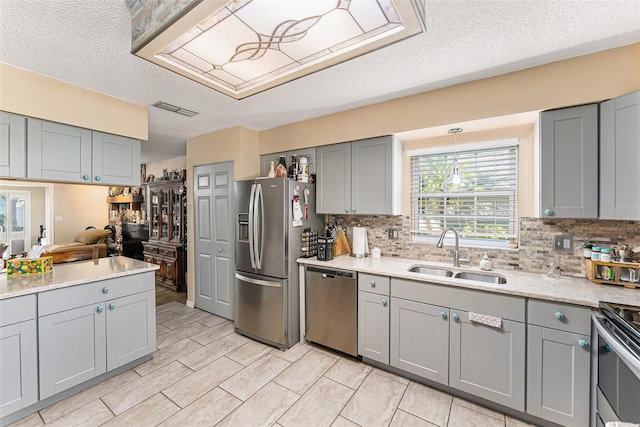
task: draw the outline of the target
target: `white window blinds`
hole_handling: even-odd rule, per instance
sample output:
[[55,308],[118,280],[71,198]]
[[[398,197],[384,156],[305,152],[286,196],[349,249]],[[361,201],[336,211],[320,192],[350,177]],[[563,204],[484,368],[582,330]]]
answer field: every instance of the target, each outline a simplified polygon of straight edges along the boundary
[[[430,236],[438,237],[444,228],[452,227],[457,230],[461,238],[474,240],[481,244],[497,245],[517,236],[517,145],[512,146],[447,153],[416,155],[411,157],[411,203],[414,240]],[[453,158],[457,158],[462,184],[457,186],[446,181],[452,173]]]

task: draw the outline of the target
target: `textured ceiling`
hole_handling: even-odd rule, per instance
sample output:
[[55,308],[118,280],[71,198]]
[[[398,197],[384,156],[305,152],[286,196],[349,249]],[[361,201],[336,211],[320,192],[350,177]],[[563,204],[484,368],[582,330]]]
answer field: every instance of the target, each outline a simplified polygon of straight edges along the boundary
[[149,142],[143,144],[143,161],[147,162],[185,155],[184,139],[237,125],[262,130],[399,97],[435,89],[640,41],[640,2],[636,0],[569,1],[563,0],[446,0],[442,1],[426,0],[427,32],[363,56],[242,100],[233,99],[130,54],[130,13],[123,0],[0,0],[0,61],[135,103],[148,106],[160,100],[201,113],[191,118],[149,107]]

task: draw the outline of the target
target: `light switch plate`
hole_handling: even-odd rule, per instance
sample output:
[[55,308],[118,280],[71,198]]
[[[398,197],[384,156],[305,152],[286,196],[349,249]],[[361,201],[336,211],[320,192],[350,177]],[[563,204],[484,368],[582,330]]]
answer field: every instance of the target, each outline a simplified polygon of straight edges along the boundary
[[554,236],[554,250],[564,252],[573,252],[573,235],[569,234],[563,234]]

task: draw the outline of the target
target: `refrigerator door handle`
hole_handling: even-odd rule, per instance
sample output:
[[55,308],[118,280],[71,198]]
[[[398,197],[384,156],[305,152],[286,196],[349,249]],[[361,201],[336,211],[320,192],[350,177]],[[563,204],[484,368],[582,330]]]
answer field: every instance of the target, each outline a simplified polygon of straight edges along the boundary
[[256,268],[255,256],[254,252],[255,226],[255,214],[254,209],[255,203],[254,199],[255,199],[256,184],[252,184],[251,189],[249,204],[249,216],[248,220],[249,224],[248,229],[249,251],[250,259],[252,268]]
[[251,278],[235,273],[235,278],[244,282],[245,282],[257,285],[271,287],[278,287],[279,289],[283,285],[279,282],[275,282],[257,279]]
[[[264,201],[261,184],[257,184],[257,195],[258,193],[256,205],[259,206],[259,215],[257,223],[259,224],[259,238],[256,243],[256,248],[257,268],[260,269],[262,268],[262,263],[264,244]],[[258,228],[256,228],[256,234],[258,234]]]

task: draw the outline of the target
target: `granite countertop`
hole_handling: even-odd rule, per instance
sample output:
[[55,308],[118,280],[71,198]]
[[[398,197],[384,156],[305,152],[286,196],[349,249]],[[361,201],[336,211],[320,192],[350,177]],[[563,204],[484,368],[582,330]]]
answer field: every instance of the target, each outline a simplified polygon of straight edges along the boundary
[[507,280],[506,284],[485,283],[471,280],[465,280],[408,272],[409,267],[418,264],[425,264],[449,268],[456,270],[481,271],[478,267],[462,265],[458,268],[453,268],[451,263],[441,263],[419,260],[392,257],[370,258],[355,258],[348,255],[342,255],[330,261],[319,261],[315,258],[301,258],[297,260],[299,264],[355,271],[458,287],[505,294],[573,304],[597,308],[600,301],[617,303],[640,307],[640,288],[630,289],[615,285],[598,285],[586,279],[564,276],[552,278],[544,274],[507,270],[492,270],[492,272],[502,274]]
[[52,272],[34,275],[8,275],[4,273],[0,274],[0,299],[15,297],[40,292],[117,277],[157,270],[157,265],[121,256],[101,258],[95,260],[83,261],[61,264],[55,264]]

